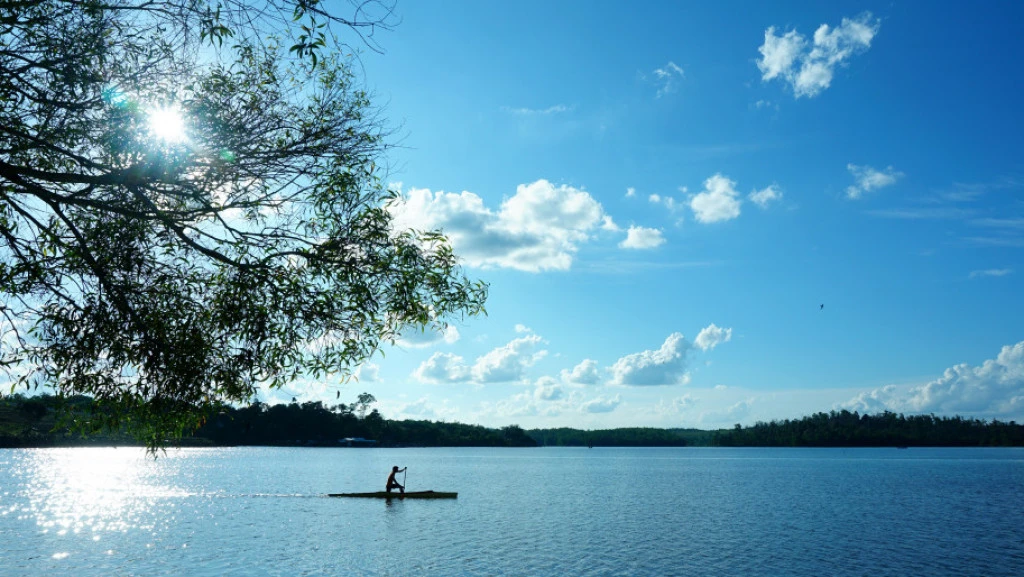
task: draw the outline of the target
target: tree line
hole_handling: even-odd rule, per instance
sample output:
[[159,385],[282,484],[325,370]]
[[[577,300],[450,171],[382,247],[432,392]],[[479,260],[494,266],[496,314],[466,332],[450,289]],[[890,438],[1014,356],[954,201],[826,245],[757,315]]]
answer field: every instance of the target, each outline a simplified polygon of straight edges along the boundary
[[[699,446],[823,447],[884,446],[1024,446],[1024,424],[959,417],[938,417],[934,415],[905,415],[888,412],[872,415],[846,411],[820,412],[800,419],[765,422],[714,431],[642,427],[599,430],[560,428],[525,430],[516,425],[496,428],[452,422],[386,419],[372,405],[377,401],[370,393],[360,394],[355,402],[327,405],[319,401],[271,405],[258,402],[242,408],[225,406],[209,411],[194,434],[177,440],[181,445],[233,446],[239,445],[304,446],[340,446],[344,439],[359,438],[373,441],[372,446],[468,446],[517,447],[547,446],[666,447]],[[139,444],[128,432],[100,429],[84,431],[74,423],[75,419],[94,420],[90,414],[108,409],[87,396],[62,397],[49,395],[26,396],[17,394],[0,398],[0,447],[26,447]]]
[[[388,420],[370,406],[377,400],[371,395],[363,392],[354,403],[328,406],[319,401],[273,405],[257,402],[242,408],[225,406],[209,411],[194,434],[176,440],[183,445],[233,446],[238,445],[307,446],[338,446],[352,438],[373,440],[372,446],[496,446],[513,447],[536,446],[535,442],[516,424],[496,429],[477,425],[421,420]],[[0,447],[32,447],[110,444],[129,445],[139,442],[128,433],[103,429],[87,432],[75,425],[76,420],[96,421],[93,413],[107,409],[86,396],[58,397],[50,395],[27,396],[16,394],[0,399]]]
[[364,392],[356,403],[328,406],[318,401],[312,402],[268,405],[263,403],[256,403],[241,409],[227,408],[206,421],[196,432],[194,437],[208,440],[214,445],[297,445],[338,446],[343,439],[364,439],[374,441],[373,446],[484,446],[517,447],[536,445],[518,426],[512,425],[497,429],[454,422],[443,422],[424,420],[386,420],[377,409],[369,409],[375,398]]
[[946,417],[931,415],[905,415],[887,411],[873,415],[843,411],[819,412],[801,419],[761,422],[749,427],[741,427],[738,423],[733,429],[718,431],[712,437],[711,443],[716,446],[811,447],[938,446],[1024,446],[1024,426],[1013,422],[989,421],[958,416]]
[[[516,425],[494,428],[459,423],[424,420],[387,420],[372,405],[377,401],[371,394],[362,393],[354,403],[327,405],[320,401],[271,405],[258,402],[242,408],[226,406],[210,412],[193,435],[179,439],[180,444],[222,446],[251,445],[304,446],[338,446],[342,440],[354,438],[372,440],[375,446],[499,446],[511,447],[554,446],[683,446],[690,444],[706,444],[711,434],[707,431],[648,428],[626,428],[592,431],[567,428],[525,430]],[[137,444],[129,434],[100,429],[84,433],[73,424],[76,419],[92,420],[91,413],[107,409],[86,396],[63,398],[48,395],[26,396],[18,394],[0,399],[0,447],[113,444]]]
[[569,428],[535,429],[530,430],[526,433],[541,446],[648,446],[654,447],[665,446],[686,446],[691,443],[679,430],[639,427],[637,428],[623,428],[603,430],[582,430]]

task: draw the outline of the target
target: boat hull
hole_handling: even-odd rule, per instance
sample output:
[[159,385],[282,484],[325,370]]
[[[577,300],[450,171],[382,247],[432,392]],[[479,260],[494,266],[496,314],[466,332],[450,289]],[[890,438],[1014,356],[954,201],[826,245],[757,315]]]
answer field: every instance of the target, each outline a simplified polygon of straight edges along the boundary
[[399,499],[452,499],[457,498],[458,492],[448,492],[420,491],[401,493],[396,491],[388,493],[380,490],[380,492],[358,493],[350,493],[328,494],[328,497],[370,498]]

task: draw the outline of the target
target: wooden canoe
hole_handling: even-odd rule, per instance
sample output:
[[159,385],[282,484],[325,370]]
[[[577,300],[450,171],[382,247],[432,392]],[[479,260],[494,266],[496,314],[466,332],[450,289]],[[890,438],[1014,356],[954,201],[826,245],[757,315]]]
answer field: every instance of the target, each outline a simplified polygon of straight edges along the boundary
[[399,499],[405,498],[422,499],[452,499],[457,498],[458,492],[417,491],[401,493],[397,491],[390,492],[380,491],[379,492],[357,493],[350,493],[328,494],[328,497],[372,498]]

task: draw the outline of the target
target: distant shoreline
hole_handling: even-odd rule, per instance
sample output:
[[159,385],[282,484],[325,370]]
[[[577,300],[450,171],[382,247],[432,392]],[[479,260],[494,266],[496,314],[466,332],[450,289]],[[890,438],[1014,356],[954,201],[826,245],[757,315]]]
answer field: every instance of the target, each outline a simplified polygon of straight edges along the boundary
[[[691,446],[742,447],[927,447],[1024,446],[1024,425],[959,417],[937,417],[933,415],[906,415],[887,412],[871,415],[847,411],[818,413],[799,419],[756,423],[751,426],[716,430],[640,427],[594,430],[563,428],[525,430],[515,424],[497,429],[459,423],[421,420],[386,420],[375,410],[365,413],[344,406],[326,407],[320,403],[269,405],[257,404],[239,409],[226,407],[211,416],[193,435],[167,440],[165,446],[204,447],[261,446],[286,447],[342,447],[351,444],[385,448],[442,447],[523,447],[546,446],[588,447],[678,447]],[[0,398],[0,448],[21,448],[146,446],[141,442],[124,435],[82,435],[61,425],[60,415],[87,415],[92,408],[92,399],[85,397],[61,400],[45,395],[29,397],[16,395]]]

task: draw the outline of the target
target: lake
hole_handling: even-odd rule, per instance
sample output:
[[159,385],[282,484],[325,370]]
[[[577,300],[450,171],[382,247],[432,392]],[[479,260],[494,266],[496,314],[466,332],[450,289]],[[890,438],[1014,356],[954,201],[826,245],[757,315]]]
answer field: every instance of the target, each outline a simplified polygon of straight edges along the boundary
[[[901,575],[1024,575],[1024,449],[791,449],[715,448],[359,449],[257,447],[171,450],[154,461],[139,448],[0,450],[0,575],[766,575]],[[325,493],[381,490],[392,465],[407,466],[408,490],[459,491],[458,500],[387,500],[326,498]]]

